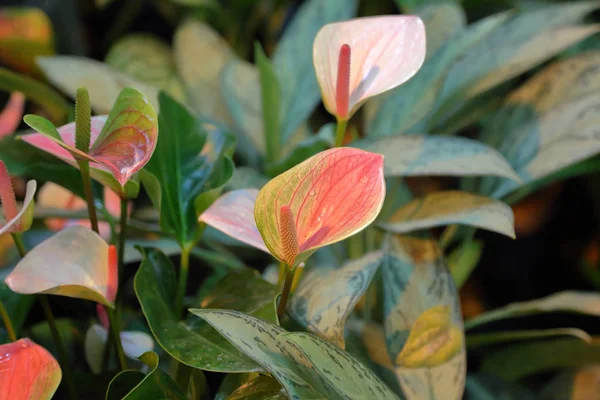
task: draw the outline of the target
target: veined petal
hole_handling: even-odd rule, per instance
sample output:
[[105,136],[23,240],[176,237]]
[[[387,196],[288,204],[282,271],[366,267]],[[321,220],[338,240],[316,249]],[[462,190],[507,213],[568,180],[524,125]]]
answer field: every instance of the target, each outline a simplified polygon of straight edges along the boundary
[[336,84],[338,72],[338,61],[341,47],[346,43],[351,47],[351,53],[348,119],[365,100],[398,86],[408,80],[419,70],[425,59],[426,47],[425,30],[423,22],[418,16],[386,16],[361,18],[325,25],[316,36],[313,47],[313,60],[325,107],[331,114],[336,115]]

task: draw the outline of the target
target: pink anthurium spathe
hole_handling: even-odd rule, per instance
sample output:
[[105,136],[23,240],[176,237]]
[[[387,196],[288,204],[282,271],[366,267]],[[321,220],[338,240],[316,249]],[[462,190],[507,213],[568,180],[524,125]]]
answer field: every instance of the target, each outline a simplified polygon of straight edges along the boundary
[[0,345],[0,399],[23,400],[42,400],[51,399],[59,385],[62,377],[62,373],[59,364],[47,350],[26,338],[10,343]]
[[19,92],[12,92],[8,102],[0,114],[0,139],[13,133],[18,127],[21,121],[23,114],[25,102],[25,96]]
[[0,220],[0,235],[7,232],[14,233],[20,233],[29,229],[33,221],[34,203],[34,197],[37,185],[35,180],[30,180],[27,184],[26,195],[22,206],[20,210],[18,209],[12,184],[5,164],[0,159],[0,202],[2,205],[2,209],[0,213],[0,217],[4,216],[4,221]]
[[242,242],[269,253],[269,252],[259,232],[254,219],[254,205],[259,192],[257,189],[239,189],[227,193],[215,201],[205,212],[200,215],[199,220],[232,237]]
[[406,15],[359,18],[325,25],[317,34],[313,46],[313,61],[325,108],[340,121],[347,121],[353,114],[367,99],[399,86],[410,78],[419,70],[425,59],[426,48],[425,25],[419,17]]
[[158,134],[158,123],[156,113],[153,107],[142,93],[132,88],[125,88],[118,97],[112,110],[108,116],[96,116],[91,119],[91,147],[88,154],[75,148],[75,122],[65,125],[56,129],[49,121],[37,116],[31,115],[25,116],[25,122],[39,132],[23,136],[23,140],[32,145],[55,156],[76,167],[79,166],[75,157],[90,161],[91,173],[92,177],[112,189],[123,197],[128,197],[125,186],[129,179],[147,163],[152,155],[156,146]]
[[59,295],[90,300],[113,308],[117,291],[118,283],[117,257],[115,247],[109,245],[98,235],[88,228],[80,226],[73,226],[60,231],[34,248],[26,254],[6,278],[5,282],[13,292],[24,294],[34,294],[41,293]]
[[342,240],[362,230],[374,220],[381,210],[385,196],[385,183],[383,173],[383,155],[352,148],[341,147],[321,152],[271,180],[260,190],[255,203],[254,213],[256,224],[266,246],[273,256],[291,266],[298,265],[319,248]]

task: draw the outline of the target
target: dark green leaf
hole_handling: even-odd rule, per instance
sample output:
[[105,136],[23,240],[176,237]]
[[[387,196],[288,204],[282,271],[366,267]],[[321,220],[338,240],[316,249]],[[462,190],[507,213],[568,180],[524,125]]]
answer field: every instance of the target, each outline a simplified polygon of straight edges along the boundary
[[125,370],[116,375],[110,382],[106,395],[106,400],[121,400],[138,385],[144,380],[145,376],[143,373],[133,370]]
[[148,249],[144,251],[145,256],[135,277],[134,284],[135,291],[149,326],[156,340],[163,349],[177,360],[192,367],[211,371],[228,372],[249,372],[262,370],[258,365],[238,351],[216,332],[203,329],[202,334],[176,319],[174,309],[174,302],[177,284],[174,269],[169,259],[159,251],[152,249]]
[[[2,281],[0,284],[0,300],[6,309],[17,335],[18,337],[35,299],[35,295],[21,295],[16,293],[9,289],[7,285]],[[8,335],[1,319],[0,321],[0,343],[4,343],[8,342]]]

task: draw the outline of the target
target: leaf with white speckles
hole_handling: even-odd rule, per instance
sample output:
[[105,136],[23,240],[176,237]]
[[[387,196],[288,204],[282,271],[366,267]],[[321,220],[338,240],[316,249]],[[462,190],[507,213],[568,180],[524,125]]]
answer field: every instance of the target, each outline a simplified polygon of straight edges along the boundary
[[337,347],[313,335],[306,333],[288,333],[281,336],[289,342],[294,344],[319,373],[324,380],[335,389],[343,399],[362,399],[397,400],[398,398],[375,374],[350,355]]
[[[464,347],[464,331],[457,291],[450,273],[443,261],[442,254],[435,241],[426,237],[397,236],[388,238],[386,242],[386,257],[382,266],[382,277],[384,292],[384,325],[387,345],[391,359],[397,361],[410,339],[410,334],[419,320],[423,321],[423,314],[435,307],[447,307],[449,319],[444,324],[455,332],[454,339],[458,339],[462,344],[458,350],[454,349],[446,354],[451,359],[434,360],[430,357],[424,357],[419,361],[428,360],[433,362],[416,368],[398,365],[394,366],[398,379],[408,400],[419,400],[425,398],[436,400],[454,400],[462,398],[466,372],[466,357]],[[427,344],[428,336],[417,338]]]
[[313,268],[304,275],[290,302],[288,310],[292,317],[310,331],[344,348],[344,325],[348,316],[369,285],[382,260],[382,251],[369,253],[358,259],[350,261],[338,269],[319,266]]
[[500,233],[513,238],[515,237],[514,228],[514,218],[512,210],[508,205],[488,197],[475,195],[466,192],[454,191],[443,191],[430,194],[412,201],[400,209],[386,222],[379,225],[383,228],[393,233],[403,233],[445,225],[456,224],[469,225]]

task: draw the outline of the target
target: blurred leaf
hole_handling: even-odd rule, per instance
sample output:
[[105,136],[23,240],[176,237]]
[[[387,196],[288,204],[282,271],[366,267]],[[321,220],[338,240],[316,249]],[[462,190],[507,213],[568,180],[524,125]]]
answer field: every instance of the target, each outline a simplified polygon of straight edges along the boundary
[[231,372],[244,372],[261,371],[260,367],[233,347],[215,331],[204,330],[201,334],[178,320],[174,310],[174,302],[177,283],[174,269],[169,259],[158,250],[148,249],[144,251],[145,256],[135,276],[134,285],[135,291],[149,326],[157,342],[172,357],[186,365],[208,371]]
[[[75,319],[61,318],[56,318],[56,327],[62,343],[66,351],[68,360],[72,362],[76,359],[80,359],[81,355],[78,352],[81,347],[84,338],[83,323]],[[28,336],[34,341],[42,346],[50,352],[56,357],[60,356],[56,346],[51,329],[47,321],[43,320],[28,327],[27,332]]]
[[[0,283],[0,300],[6,309],[13,326],[18,337],[20,337],[21,330],[35,300],[35,296],[27,295],[21,295],[10,290],[4,282],[3,278]],[[0,344],[5,343],[9,341],[7,332],[1,320],[0,321]]]
[[245,383],[232,393],[226,400],[284,400],[289,399],[281,385],[272,377],[261,375]]
[[465,176],[494,175],[518,181],[519,177],[502,155],[494,149],[474,140],[460,137],[447,137],[428,135],[415,135],[413,136],[400,136],[360,140],[351,145],[359,148],[381,154],[385,157],[384,171],[386,176],[415,176],[424,175]]
[[600,294],[589,292],[563,291],[552,295],[535,300],[513,303],[503,307],[484,313],[465,322],[465,328],[469,329],[498,320],[518,317],[547,312],[569,312],[590,315],[600,317]]
[[59,124],[65,122],[70,111],[71,107],[60,94],[47,85],[20,74],[16,73],[4,68],[0,68],[0,90],[10,92],[15,91],[22,92],[28,99],[41,106],[49,115],[52,120]]
[[545,400],[579,400],[594,399],[598,394],[598,388],[600,388],[600,365],[590,365],[590,366],[571,371],[565,372],[553,378],[550,383],[545,386],[541,392],[541,398]]
[[[599,3],[595,1],[582,1],[550,5],[533,11],[522,12],[507,21],[469,49],[467,53],[453,65],[446,79],[438,104],[451,103],[454,97],[472,97],[524,72],[559,53],[571,45],[598,31],[596,26],[571,26],[579,21],[587,14],[599,7]],[[493,52],[488,51],[492,48]]]
[[280,110],[282,143],[287,142],[291,136],[310,115],[320,100],[321,94],[316,77],[312,61],[313,47],[313,42],[318,31],[326,24],[352,18],[356,12],[358,0],[334,1],[309,0],[301,5],[286,29],[280,41],[272,58],[273,65],[278,76],[281,90],[281,106]]
[[373,137],[390,136],[403,133],[427,116],[433,109],[442,88],[444,81],[452,66],[466,51],[480,42],[497,29],[511,16],[508,12],[489,16],[469,26],[446,44],[435,54],[428,59],[414,77],[400,87],[392,90],[377,102],[381,106],[370,108],[367,118],[367,131],[369,136]]
[[42,293],[58,295],[94,301],[110,307],[114,307],[114,299],[110,292],[116,289],[115,277],[109,270],[115,266],[110,265],[108,244],[98,235],[88,228],[80,226],[73,226],[60,231],[31,250],[26,255],[6,278],[5,282],[13,291],[23,294],[35,294]]
[[253,168],[241,166],[236,168],[231,179],[225,184],[225,190],[234,190],[248,188],[254,188],[259,189],[263,187],[269,180],[269,179]]
[[185,101],[185,91],[182,82],[178,76],[174,59],[169,46],[158,37],[148,34],[131,34],[122,38],[112,46],[105,58],[105,63],[139,81],[164,90],[179,101]]
[[175,236],[182,247],[188,244],[197,228],[197,218],[194,200],[203,192],[222,186],[232,176],[234,165],[230,157],[234,141],[230,135],[218,130],[215,126],[196,119],[183,107],[165,94],[161,92],[160,99],[159,129],[160,134],[154,154],[145,168],[151,174],[142,174],[142,180],[155,207],[160,210],[160,222],[162,230]]
[[233,125],[221,89],[220,74],[227,63],[235,58],[234,54],[227,43],[215,30],[205,23],[191,19],[189,19],[178,26],[174,36],[173,45],[174,56],[178,71],[185,85],[189,101],[193,108],[203,117],[207,117],[228,125]]
[[469,351],[483,347],[496,345],[511,342],[532,340],[533,339],[542,339],[550,337],[565,336],[569,336],[577,338],[586,342],[591,342],[591,336],[582,330],[577,328],[557,328],[555,329],[525,330],[507,331],[500,331],[487,333],[469,334],[466,340],[467,347]]
[[290,302],[288,309],[291,316],[305,328],[312,332],[344,349],[344,327],[346,320],[363,294],[369,286],[374,275],[382,262],[382,252],[371,252],[358,259],[347,262],[338,269],[332,267],[319,265],[310,269],[303,277]]
[[158,88],[140,82],[120,72],[106,64],[89,58],[72,56],[56,56],[52,57],[37,57],[37,63],[51,83],[74,99],[77,88],[84,87],[88,90],[92,109],[96,114],[108,114],[111,110],[122,89],[129,87],[135,88],[144,94],[157,111],[158,109]]
[[537,398],[525,388],[514,383],[507,383],[494,376],[479,373],[475,375],[468,375],[466,383],[466,399],[473,400],[536,400]]
[[38,8],[30,7],[7,7],[0,10],[0,59],[2,63],[20,72],[31,74],[40,75],[39,69],[35,63],[36,57],[54,55],[54,36],[51,22],[46,14]]
[[213,400],[228,400],[230,395],[243,385],[259,377],[259,374],[255,373],[242,373],[238,374],[227,374],[220,384],[218,391],[215,396]]
[[335,389],[337,393],[345,399],[370,398],[375,395],[379,399],[399,399],[396,395],[371,371],[347,353],[335,346],[313,335],[306,333],[287,333],[282,336],[288,343],[292,343],[314,367],[328,385]]
[[144,380],[145,376],[143,373],[135,370],[124,370],[119,373],[110,381],[106,395],[105,400],[121,400],[126,397],[127,394]]
[[465,28],[467,22],[465,13],[462,7],[457,1],[449,0],[436,1],[438,2],[431,2],[420,7],[414,10],[414,14],[419,15],[425,24],[427,35],[427,59],[432,56],[449,40],[454,37]]
[[460,289],[469,277],[471,273],[478,264],[480,260],[483,250],[484,242],[479,240],[474,241],[467,241],[462,243],[448,255],[447,259],[448,265],[457,288]]
[[514,227],[514,216],[511,208],[502,202],[486,197],[459,191],[439,191],[414,200],[395,212],[391,218],[386,222],[379,224],[382,228],[395,233],[404,233],[444,225],[456,224],[474,226],[515,238]]
[[269,162],[273,162],[278,160],[281,154],[282,141],[280,135],[281,134],[279,109],[280,103],[280,85],[273,67],[273,65],[265,54],[259,42],[255,43],[255,52],[254,57],[256,61],[259,74],[261,89],[261,98],[264,133],[264,137],[266,146],[266,157]]
[[[446,325],[455,330],[454,339],[461,343],[460,348],[451,352],[457,355],[445,360],[441,359],[426,368],[417,368],[394,366],[397,377],[408,400],[427,398],[439,400],[453,399],[457,400],[462,398],[466,371],[466,357],[464,347],[464,336],[458,294],[449,271],[443,261],[442,254],[435,241],[426,237],[397,236],[388,238],[384,245],[385,257],[382,267],[382,274],[384,305],[384,324],[387,347],[391,360],[397,360],[410,339],[410,331],[423,329],[418,324],[419,319],[423,320],[423,313],[435,307],[443,306],[448,307],[448,321]],[[435,346],[435,341],[427,335],[420,335],[414,340],[423,341],[425,346]]]
[[533,374],[554,371],[566,368],[576,368],[600,363],[600,343],[596,337],[589,343],[576,339],[565,338],[517,344],[509,346],[504,346],[501,350],[486,351],[481,367],[482,372],[493,374],[507,381],[516,381]]
[[[185,393],[171,377],[160,369],[158,364],[159,362],[158,355],[153,352],[146,352],[138,358],[152,370],[136,386],[123,397],[124,400],[129,400],[155,398],[174,400],[184,400],[188,398]],[[123,371],[112,380],[107,393],[107,399],[116,399],[124,390],[118,386],[125,385],[135,382],[136,378],[131,375],[132,371]],[[112,392],[117,390],[117,394]]]
[[201,317],[216,329],[236,347],[257,362],[272,374],[286,390],[288,395],[300,399],[317,399],[324,398],[334,400],[341,399],[332,388],[328,387],[322,380],[311,364],[307,363],[304,357],[295,346],[290,345],[282,335],[286,331],[278,326],[244,314],[239,312],[227,310],[210,310],[190,309],[192,313]]

